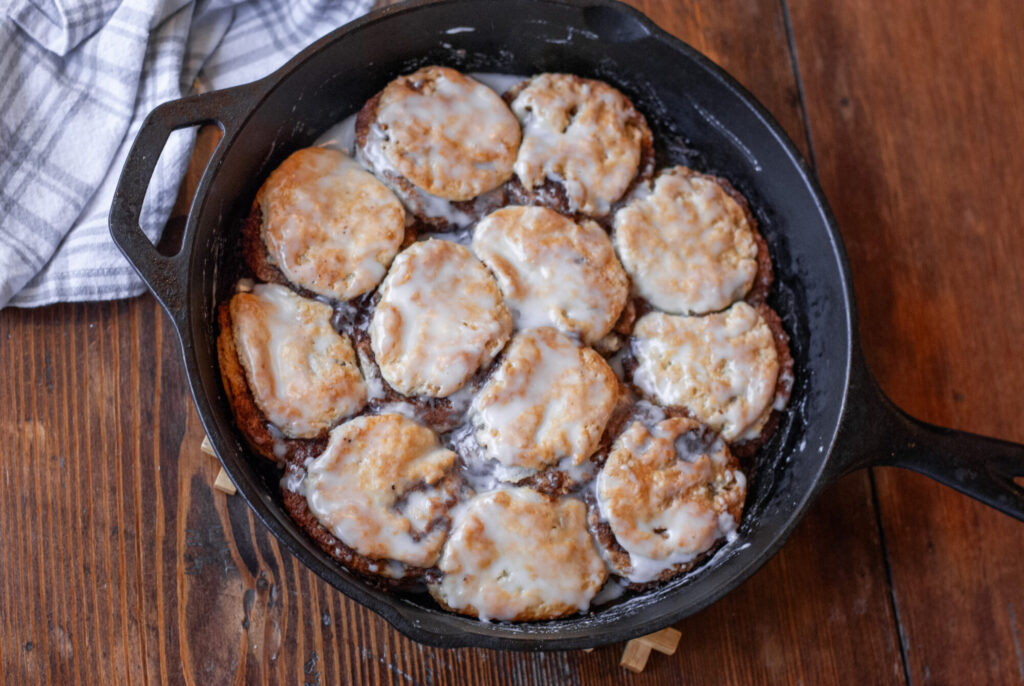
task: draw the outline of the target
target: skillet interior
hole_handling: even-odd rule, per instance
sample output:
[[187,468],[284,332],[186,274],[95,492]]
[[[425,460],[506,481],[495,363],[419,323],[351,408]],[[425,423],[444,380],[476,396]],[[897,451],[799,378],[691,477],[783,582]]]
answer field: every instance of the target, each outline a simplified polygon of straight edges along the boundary
[[[656,28],[634,11],[611,1],[555,3],[548,0],[450,1],[433,4],[414,3],[376,13],[317,42],[278,72],[252,87],[254,107],[245,122],[234,122],[222,142],[223,158],[209,170],[189,219],[194,244],[188,274],[188,319],[181,333],[190,381],[202,421],[240,492],[281,542],[328,582],[378,612],[407,635],[435,645],[468,645],[512,649],[547,649],[595,646],[646,634],[701,609],[743,581],[778,549],[814,494],[841,418],[849,376],[853,314],[845,258],[827,206],[791,143],[748,94],[699,54]],[[797,375],[789,411],[758,459],[739,536],[696,571],[657,590],[603,607],[592,615],[544,622],[487,624],[440,611],[428,595],[383,594],[354,577],[317,548],[292,522],[280,503],[277,470],[247,453],[220,384],[215,346],[215,305],[229,295],[236,276],[233,255],[239,227],[263,178],[291,152],[310,143],[330,125],[352,113],[390,79],[431,62],[464,70],[528,74],[544,71],[565,71],[608,81],[626,93],[649,120],[657,142],[659,164],[678,162],[728,178],[748,199],[771,250],[777,278],[770,303],[780,314],[790,337]]]

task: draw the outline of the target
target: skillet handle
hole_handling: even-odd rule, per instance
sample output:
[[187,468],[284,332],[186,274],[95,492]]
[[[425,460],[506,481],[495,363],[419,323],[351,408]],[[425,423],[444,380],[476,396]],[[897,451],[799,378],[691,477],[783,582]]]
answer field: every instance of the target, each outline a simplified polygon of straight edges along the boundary
[[826,468],[825,482],[830,482],[855,469],[872,466],[896,466],[919,472],[1024,522],[1024,488],[1014,482],[1014,477],[1024,477],[1024,445],[937,426],[915,419],[896,406],[879,387],[858,350],[855,355],[847,407],[836,445],[836,452]]
[[189,217],[181,245],[175,255],[162,255],[140,228],[140,216],[143,203],[152,175],[169,135],[175,130],[199,124],[215,124],[222,130],[222,137],[206,167],[197,197],[201,195],[211,171],[219,166],[227,140],[233,137],[249,112],[261,85],[256,83],[200,94],[161,104],[146,117],[130,150],[118,181],[109,216],[109,228],[113,241],[142,278],[175,323],[183,323],[186,309],[185,299],[188,267],[191,258],[194,223]]

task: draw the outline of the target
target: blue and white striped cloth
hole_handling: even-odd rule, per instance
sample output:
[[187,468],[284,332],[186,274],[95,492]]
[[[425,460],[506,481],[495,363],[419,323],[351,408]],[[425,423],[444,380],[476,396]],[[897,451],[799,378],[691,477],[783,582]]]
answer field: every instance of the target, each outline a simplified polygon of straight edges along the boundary
[[[158,104],[189,93],[241,84],[266,75],[312,41],[370,9],[371,0],[0,0],[0,306],[37,306],[55,302],[123,298],[140,294],[145,287],[108,237],[107,218],[118,175],[143,118]],[[173,205],[194,143],[194,129],[173,134],[159,162],[143,209],[142,226],[151,239],[157,240]]]

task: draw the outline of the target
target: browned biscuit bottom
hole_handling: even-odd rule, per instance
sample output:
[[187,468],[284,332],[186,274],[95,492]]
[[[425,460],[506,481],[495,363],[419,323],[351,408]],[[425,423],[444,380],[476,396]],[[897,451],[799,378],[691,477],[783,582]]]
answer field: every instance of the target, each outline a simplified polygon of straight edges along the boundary
[[[336,538],[327,528],[322,525],[309,508],[305,497],[283,486],[281,490],[285,509],[292,518],[317,544],[320,548],[343,564],[346,568],[373,583],[383,589],[406,588],[418,582],[435,580],[440,575],[436,568],[424,568],[412,567],[395,561],[374,559],[362,555]],[[401,573],[398,577],[385,575],[382,570],[387,569]],[[445,525],[450,526],[450,520]]]
[[244,369],[239,361],[232,331],[229,301],[224,301],[218,308],[218,320],[219,332],[217,340],[218,358],[222,381],[237,426],[252,449],[269,460],[301,465],[306,459],[319,455],[327,445],[327,432],[313,439],[291,438],[280,434],[276,436],[270,429],[271,423],[257,405],[248,383]]
[[[595,499],[591,496],[585,500],[588,508],[588,523],[595,540],[600,548],[603,556],[619,569],[629,569],[632,565],[629,553],[619,544],[609,524],[602,520]],[[712,547],[689,562],[677,564],[663,571],[653,580],[646,582],[631,582],[619,575],[610,567],[611,574],[620,578],[627,582],[624,586],[627,590],[634,592],[643,592],[657,587],[700,566],[713,556],[724,543],[724,540],[718,540]]]
[[241,227],[241,247],[243,260],[256,279],[266,282],[281,284],[301,292],[302,289],[291,283],[277,267],[270,263],[267,249],[262,237],[262,228],[263,216],[262,211],[258,204],[254,202],[248,215]]
[[[759,303],[756,307],[758,313],[767,324],[772,333],[778,359],[779,369],[773,403],[784,408],[788,405],[794,380],[794,362],[789,345],[789,338],[783,327],[781,317],[765,303]],[[783,410],[773,409],[767,421],[759,434],[754,438],[729,444],[730,450],[736,458],[745,459],[753,457],[765,443],[769,441],[778,428]]]
[[759,229],[759,225],[751,210],[747,199],[727,179],[717,176],[707,176],[716,182],[741,208],[751,229],[757,248],[757,269],[753,283],[744,300],[754,306],[764,303],[769,295],[774,279],[774,275],[770,252],[767,243]]

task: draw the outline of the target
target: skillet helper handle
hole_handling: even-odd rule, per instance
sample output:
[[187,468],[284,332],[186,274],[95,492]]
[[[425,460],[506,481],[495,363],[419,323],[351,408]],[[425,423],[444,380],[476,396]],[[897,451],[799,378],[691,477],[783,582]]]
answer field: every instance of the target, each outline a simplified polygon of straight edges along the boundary
[[161,254],[141,229],[140,218],[143,203],[154,170],[168,138],[173,131],[194,125],[216,124],[223,134],[204,172],[204,182],[210,170],[219,166],[225,140],[231,138],[251,107],[258,83],[242,86],[192,96],[159,105],[146,117],[130,150],[118,181],[109,217],[109,226],[112,239],[176,323],[183,321],[186,309],[185,297],[188,265],[191,257],[193,224],[191,219],[187,224],[180,248],[174,256]]
[[858,351],[853,368],[848,407],[842,426],[841,454],[829,466],[828,482],[858,468],[873,466],[895,466],[919,472],[1024,522],[1024,488],[1014,481],[1014,477],[1024,477],[1024,445],[933,425],[912,417],[896,406],[879,387]]

